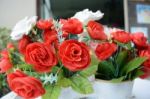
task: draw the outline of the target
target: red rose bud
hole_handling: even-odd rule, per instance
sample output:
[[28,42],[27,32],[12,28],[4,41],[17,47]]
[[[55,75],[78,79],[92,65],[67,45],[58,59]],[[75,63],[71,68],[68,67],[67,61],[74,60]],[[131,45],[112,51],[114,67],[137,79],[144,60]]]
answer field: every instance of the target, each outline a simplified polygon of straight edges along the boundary
[[39,29],[45,30],[46,29],[50,29],[53,25],[53,21],[51,19],[45,20],[41,19],[36,23],[38,24],[36,24]]
[[143,33],[139,32],[137,33],[131,34],[132,41],[133,41],[137,48],[142,49],[143,48],[147,48],[148,44],[147,43],[147,39],[144,35]]
[[102,61],[108,59],[111,55],[112,57],[112,54],[116,52],[117,48],[116,44],[112,43],[110,43],[106,42],[106,43],[99,44],[96,48],[95,52],[97,57],[98,57],[98,59]]
[[[63,24],[62,29],[64,31],[68,33],[77,34],[79,34],[83,32],[83,28],[82,24],[78,19],[72,18],[70,19],[69,19],[66,21],[63,20],[61,18],[60,22],[61,24],[62,23]],[[62,20],[63,21],[61,22],[61,21]]]
[[107,38],[106,34],[104,33],[104,29],[102,25],[101,24],[94,21],[89,21],[87,25],[87,30],[91,38],[97,40],[106,40]]
[[113,39],[122,43],[127,43],[131,41],[130,34],[122,30],[117,30],[119,31],[113,32],[111,34]]
[[7,49],[14,49],[15,48],[13,44],[14,43],[8,43],[7,45]]
[[90,54],[89,54],[90,52],[87,46],[83,43],[79,42],[75,40],[67,40],[65,41],[60,45],[58,54],[59,54],[60,59],[62,62],[64,66],[65,67],[70,70],[72,71],[76,71],[84,69],[88,67],[90,63],[91,59],[90,58]]
[[44,43],[34,42],[36,43],[32,43],[27,46],[26,49],[25,59],[27,63],[32,64],[35,70],[39,72],[50,72],[51,68],[57,64],[57,59],[51,47],[50,46],[46,46]]
[[28,76],[21,71],[19,70],[18,70],[13,73],[7,75],[7,81],[10,88],[10,89],[20,96],[27,99],[32,98],[32,99],[43,95],[44,93],[45,95],[45,91],[42,85],[41,81],[40,81],[37,79],[33,77]]
[[27,45],[31,43],[32,42],[29,36],[26,35],[25,34],[21,40],[19,40],[18,47],[19,51],[21,54],[25,54]]
[[4,73],[7,72],[11,67],[12,69],[12,64],[10,58],[9,59],[9,54],[7,50],[3,50],[1,53],[1,57],[2,56],[0,60],[0,73]]

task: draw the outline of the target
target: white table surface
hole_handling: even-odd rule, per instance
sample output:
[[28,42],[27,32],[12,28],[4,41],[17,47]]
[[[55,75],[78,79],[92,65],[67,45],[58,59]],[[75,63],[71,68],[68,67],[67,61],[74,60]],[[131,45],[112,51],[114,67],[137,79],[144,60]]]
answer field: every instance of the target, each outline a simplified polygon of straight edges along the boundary
[[[133,96],[135,96],[131,99],[150,99],[150,80],[136,79],[134,84],[133,91]],[[10,93],[8,94],[10,95],[5,96],[2,98],[0,99],[19,99],[21,98],[17,98],[15,94],[12,92]],[[84,99],[98,99],[93,97],[95,97],[95,93],[94,93],[88,96],[90,98],[81,98]],[[97,88],[96,90],[97,86],[96,88],[96,81],[94,84],[94,89],[96,92]],[[36,98],[39,99],[41,98]],[[111,98],[113,99],[113,97]]]

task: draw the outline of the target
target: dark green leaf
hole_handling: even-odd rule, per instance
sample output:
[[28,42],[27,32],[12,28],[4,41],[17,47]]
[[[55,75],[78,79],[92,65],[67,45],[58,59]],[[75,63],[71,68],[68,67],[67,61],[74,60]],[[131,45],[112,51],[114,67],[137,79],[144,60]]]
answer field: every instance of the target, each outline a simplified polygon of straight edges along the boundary
[[111,79],[114,75],[115,71],[115,69],[112,63],[113,62],[107,61],[103,61],[99,63],[98,69],[98,73],[101,73],[99,74],[104,75],[103,79],[104,78],[107,80]]
[[138,57],[134,59],[127,63],[123,68],[121,72],[121,74],[127,74],[132,71],[138,68],[147,58],[143,57]]
[[91,83],[85,78],[79,75],[77,75],[73,76],[70,80],[71,80],[71,85],[72,89],[73,89],[78,92],[84,94],[88,94],[93,92],[93,89]]
[[144,73],[142,70],[138,69],[132,76],[132,80],[133,80],[138,77],[143,75]]
[[46,92],[42,97],[42,99],[58,99],[59,96],[61,91],[61,87],[56,85],[47,85],[45,88]]

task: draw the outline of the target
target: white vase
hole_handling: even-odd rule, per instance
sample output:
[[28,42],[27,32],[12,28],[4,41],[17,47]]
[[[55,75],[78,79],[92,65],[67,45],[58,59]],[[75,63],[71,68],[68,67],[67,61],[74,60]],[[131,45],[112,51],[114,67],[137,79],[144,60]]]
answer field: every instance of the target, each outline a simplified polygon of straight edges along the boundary
[[95,90],[97,97],[97,99],[131,99],[132,95],[131,97],[132,93],[133,83],[132,81],[128,81],[119,83],[113,83],[109,81],[99,80],[98,79],[95,83],[95,85],[97,88]]

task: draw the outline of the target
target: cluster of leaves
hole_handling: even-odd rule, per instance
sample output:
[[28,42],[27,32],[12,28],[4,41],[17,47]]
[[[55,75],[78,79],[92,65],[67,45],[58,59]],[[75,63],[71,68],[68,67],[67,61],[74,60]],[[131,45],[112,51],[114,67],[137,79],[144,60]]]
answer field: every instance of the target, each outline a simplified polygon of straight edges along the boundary
[[109,80],[113,82],[117,82],[116,83],[128,80],[133,80],[138,77],[144,74],[144,73],[141,68],[143,67],[141,66],[143,62],[148,58],[144,57],[139,57],[135,54],[137,53],[135,48],[134,47],[131,42],[130,42],[126,44],[121,43],[116,41],[116,42],[118,46],[119,47],[117,51],[113,56],[106,60],[99,63],[98,70],[96,76],[97,78],[105,80]]

